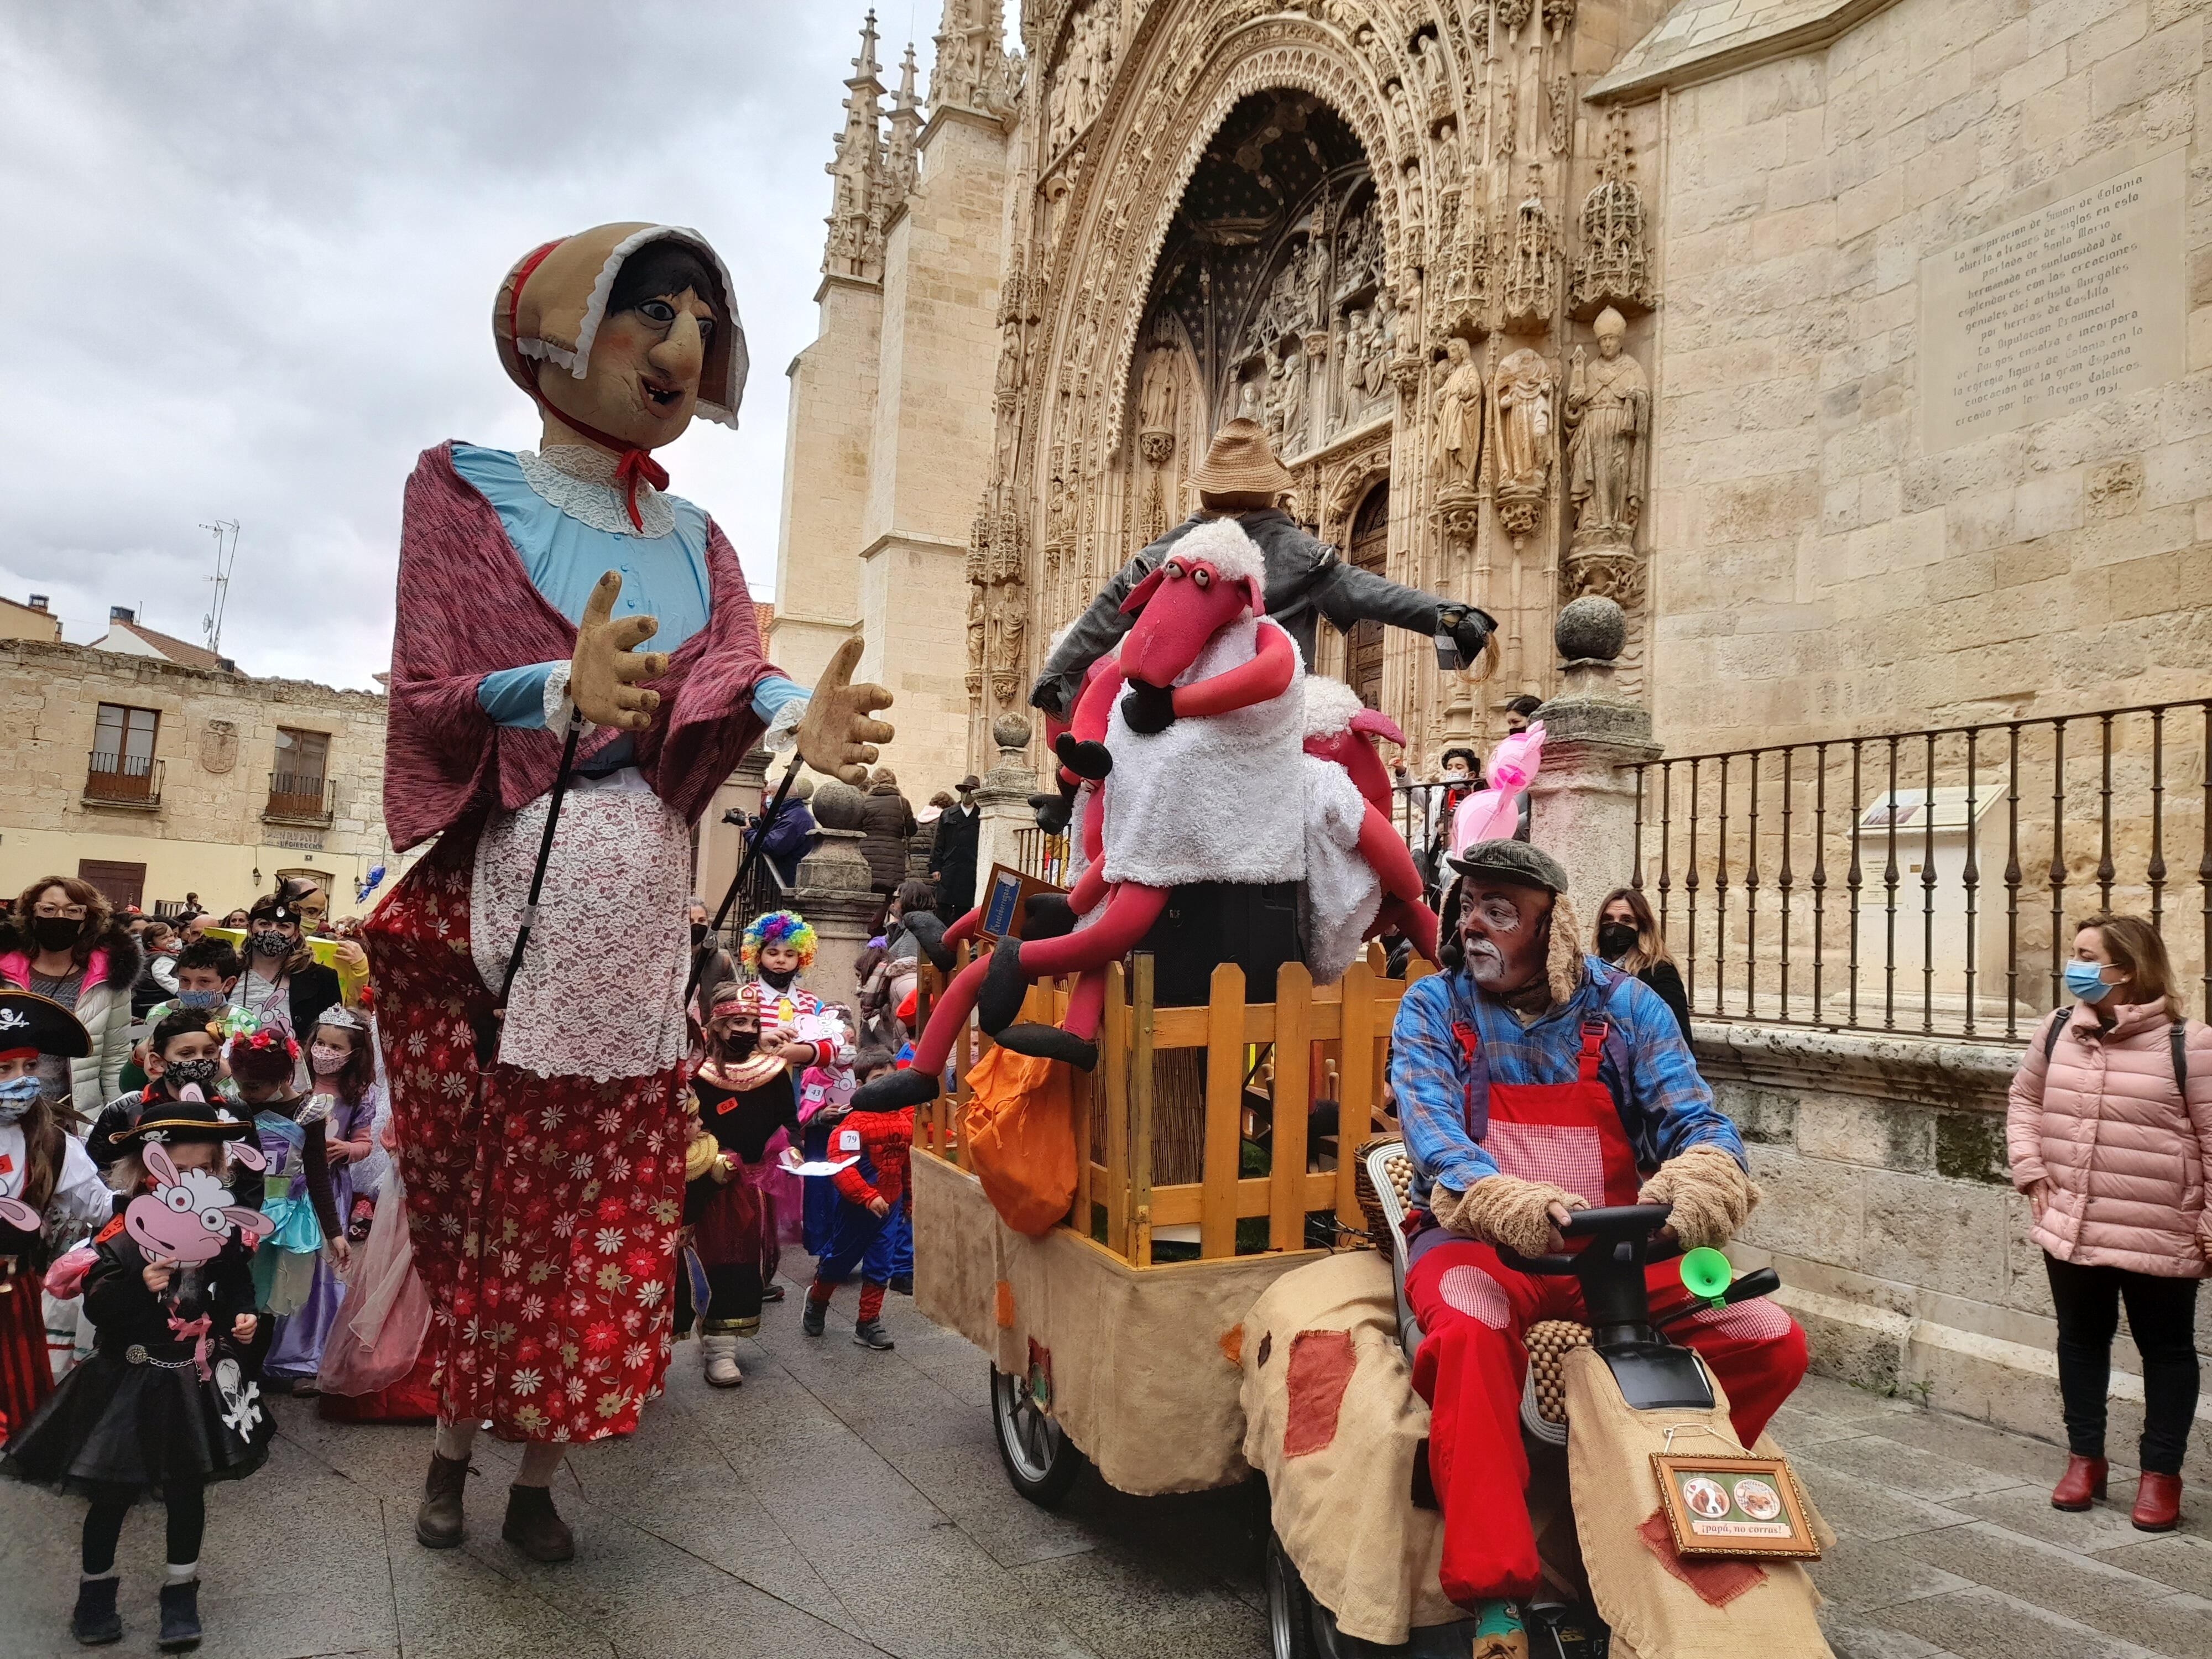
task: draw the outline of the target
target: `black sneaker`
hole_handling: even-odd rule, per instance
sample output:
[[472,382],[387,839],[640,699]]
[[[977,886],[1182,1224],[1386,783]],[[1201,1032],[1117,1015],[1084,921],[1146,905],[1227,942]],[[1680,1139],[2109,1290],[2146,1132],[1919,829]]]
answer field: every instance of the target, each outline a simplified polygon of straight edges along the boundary
[[879,1322],[872,1321],[856,1324],[853,1339],[855,1344],[877,1351],[890,1351],[896,1345],[893,1340],[884,1329]]
[[805,1303],[802,1318],[802,1329],[808,1336],[819,1337],[825,1334],[828,1304],[816,1301],[810,1297]]
[[781,1283],[772,1283],[763,1289],[762,1298],[764,1304],[783,1302],[787,1297],[787,1288]]
[[159,1592],[161,1623],[156,1645],[164,1652],[180,1652],[198,1648],[203,1635],[198,1604],[199,1582],[196,1579],[181,1583],[165,1584]]
[[913,1277],[911,1273],[895,1274],[888,1280],[888,1287],[892,1292],[910,1297],[913,1295]]
[[100,1579],[81,1580],[78,1596],[70,1627],[76,1642],[87,1646],[108,1644],[119,1640],[123,1626],[117,1608],[118,1580],[112,1575]]

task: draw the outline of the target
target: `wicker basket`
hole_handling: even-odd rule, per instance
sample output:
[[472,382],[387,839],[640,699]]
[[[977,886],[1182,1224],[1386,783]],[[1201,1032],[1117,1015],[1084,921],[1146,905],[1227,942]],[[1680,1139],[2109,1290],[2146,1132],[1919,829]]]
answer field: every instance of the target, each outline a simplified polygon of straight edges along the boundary
[[[1355,1164],[1355,1192],[1366,1224],[1370,1245],[1385,1255],[1391,1254],[1391,1224],[1387,1217],[1371,1177],[1368,1161],[1371,1153],[1380,1147],[1402,1145],[1402,1137],[1390,1136],[1373,1139],[1359,1146]],[[1402,1211],[1407,1206],[1412,1171],[1410,1160],[1402,1157],[1390,1160],[1390,1167],[1397,1179],[1399,1208]]]

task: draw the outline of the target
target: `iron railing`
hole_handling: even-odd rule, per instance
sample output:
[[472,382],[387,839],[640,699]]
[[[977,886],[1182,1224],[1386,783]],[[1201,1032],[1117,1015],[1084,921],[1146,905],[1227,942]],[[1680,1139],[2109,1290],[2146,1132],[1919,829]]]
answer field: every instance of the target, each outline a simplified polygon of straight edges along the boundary
[[1638,768],[1633,884],[1650,900],[1700,1016],[1834,1029],[2020,1041],[2039,1012],[2058,1004],[2074,922],[2094,909],[2142,914],[2160,931],[2172,963],[2175,993],[2212,1018],[2212,699],[1749,748],[1656,761]]
[[270,790],[262,816],[266,819],[328,826],[335,817],[335,783],[318,775],[300,775],[274,772],[270,774]]
[[89,753],[87,775],[82,798],[85,802],[106,805],[153,807],[160,805],[164,768],[159,760],[96,749]]

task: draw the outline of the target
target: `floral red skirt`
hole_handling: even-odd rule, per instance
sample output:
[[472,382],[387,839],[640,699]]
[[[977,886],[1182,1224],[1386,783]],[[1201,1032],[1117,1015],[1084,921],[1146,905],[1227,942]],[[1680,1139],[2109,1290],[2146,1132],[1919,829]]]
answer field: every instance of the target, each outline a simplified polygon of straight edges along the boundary
[[[501,1439],[579,1443],[634,1431],[643,1404],[659,1392],[670,1352],[676,1245],[681,1231],[685,1131],[678,1071],[599,1083],[583,1077],[543,1077],[499,1063],[478,1072],[473,1022],[492,1003],[471,960],[469,925],[475,834],[448,832],[370,918],[365,931],[409,1206],[414,1260],[434,1309],[426,1352],[434,1353],[441,1419],[488,1422]],[[576,1008],[579,1019],[622,1018],[619,1008]]]

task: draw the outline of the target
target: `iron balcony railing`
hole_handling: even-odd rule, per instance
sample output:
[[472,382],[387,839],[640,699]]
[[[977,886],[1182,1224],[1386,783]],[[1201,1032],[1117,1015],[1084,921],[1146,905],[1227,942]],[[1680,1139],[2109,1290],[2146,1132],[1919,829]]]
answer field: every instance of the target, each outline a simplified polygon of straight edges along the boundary
[[328,826],[335,817],[335,783],[319,775],[298,775],[273,771],[269,775],[270,788],[263,815],[265,819]]
[[2212,1017],[2212,699],[1773,745],[1656,761],[1638,768],[1633,884],[1650,899],[1685,977],[1693,1010],[1704,1017],[1940,1036],[2021,1039],[2039,1013],[2058,1004],[2075,922],[2094,910],[2140,914],[2160,931],[2172,964],[2175,993]]
[[160,805],[164,769],[161,761],[96,749],[90,752],[82,799],[96,804],[150,807]]

